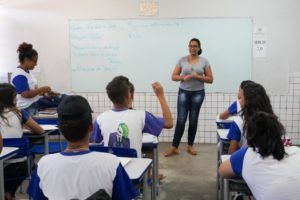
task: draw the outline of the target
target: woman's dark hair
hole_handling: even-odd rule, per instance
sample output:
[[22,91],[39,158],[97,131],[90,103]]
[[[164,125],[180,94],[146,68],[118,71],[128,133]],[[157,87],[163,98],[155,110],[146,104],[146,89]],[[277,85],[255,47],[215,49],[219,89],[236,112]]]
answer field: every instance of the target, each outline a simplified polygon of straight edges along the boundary
[[276,115],[270,113],[258,111],[249,119],[247,126],[247,134],[246,138],[249,146],[254,148],[255,152],[256,151],[264,158],[272,155],[275,159],[280,160],[284,158],[285,152],[284,147],[281,138],[285,134],[285,130],[283,126],[279,121]]
[[192,38],[189,43],[189,44],[193,41],[197,42],[198,46],[200,50],[198,51],[198,55],[201,55],[202,52],[200,40],[196,38]]
[[245,85],[250,84],[256,83],[250,80],[245,80],[241,82],[240,87],[242,89],[244,89]]
[[16,96],[16,90],[13,85],[12,85],[8,83],[0,83],[0,117],[7,123],[8,123],[7,119],[4,115],[5,109],[8,109],[8,111],[12,111],[15,112],[19,119],[21,120],[21,115],[19,111],[18,111],[14,102],[14,100]]
[[128,78],[124,76],[118,76],[114,78],[113,79],[113,80],[109,82],[107,86],[106,87],[107,94],[110,100],[115,104],[124,104],[128,95],[130,91],[130,83]]
[[246,133],[247,125],[250,119],[256,112],[261,111],[271,114],[274,114],[270,100],[264,88],[264,87],[257,83],[248,83],[243,86],[243,93],[245,101],[245,105],[243,109],[242,110],[242,116],[244,119],[244,124],[243,131],[244,135]]
[[31,60],[35,58],[35,57],[39,55],[38,54],[36,50],[32,48],[34,47],[32,46],[34,45],[30,44],[23,42],[24,43],[20,44],[17,50],[17,51],[19,54],[19,62],[22,63],[24,62],[25,58],[27,58]]

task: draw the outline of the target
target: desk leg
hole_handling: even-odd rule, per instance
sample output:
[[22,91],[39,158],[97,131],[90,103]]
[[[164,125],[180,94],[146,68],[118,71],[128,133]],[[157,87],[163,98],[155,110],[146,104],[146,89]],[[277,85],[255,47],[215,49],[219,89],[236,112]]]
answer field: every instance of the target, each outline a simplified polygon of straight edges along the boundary
[[223,200],[229,200],[229,194],[230,196],[229,187],[229,180],[227,179],[223,179],[224,186],[223,189],[223,193],[224,191],[223,196]]
[[0,199],[3,199],[4,200],[5,198],[4,181],[4,173],[3,162],[4,161],[0,160]]
[[143,198],[141,199],[145,200],[149,200],[149,194],[147,181],[148,179],[148,171],[147,171],[144,176],[143,181]]
[[155,200],[156,198],[157,193],[158,195],[158,183],[159,185],[158,180],[158,147],[154,148],[153,149],[153,160],[152,177],[152,183],[151,196],[151,200]]
[[44,152],[45,156],[47,154],[49,154],[49,137],[48,133],[45,133],[44,138]]

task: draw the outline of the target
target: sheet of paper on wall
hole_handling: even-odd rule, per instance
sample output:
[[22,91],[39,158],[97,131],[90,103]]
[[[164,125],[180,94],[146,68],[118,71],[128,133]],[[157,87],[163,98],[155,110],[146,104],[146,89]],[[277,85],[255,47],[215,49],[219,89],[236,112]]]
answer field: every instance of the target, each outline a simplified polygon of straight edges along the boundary
[[158,0],[140,0],[139,5],[139,12],[140,16],[157,16],[158,14]]
[[266,33],[267,29],[263,27],[255,27],[253,33],[253,57],[256,58],[265,58],[266,56],[266,47],[267,43],[266,38]]

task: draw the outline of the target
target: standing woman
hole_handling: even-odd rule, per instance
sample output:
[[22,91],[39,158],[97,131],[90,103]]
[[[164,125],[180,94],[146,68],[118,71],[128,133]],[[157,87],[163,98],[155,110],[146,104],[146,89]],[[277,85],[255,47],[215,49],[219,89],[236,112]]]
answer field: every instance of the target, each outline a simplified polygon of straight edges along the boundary
[[172,81],[180,81],[178,96],[177,111],[177,121],[172,146],[170,149],[165,152],[165,157],[170,156],[179,153],[178,148],[181,139],[185,128],[185,124],[188,114],[189,116],[188,139],[188,145],[187,152],[192,155],[197,155],[197,151],[193,147],[194,140],[197,130],[199,112],[205,96],[204,83],[213,83],[213,77],[210,64],[207,59],[201,56],[202,51],[200,42],[196,37],[190,40],[188,47],[190,54],[181,58],[176,65],[172,75]]
[[[37,51],[33,48],[32,44],[31,44],[25,43],[20,44],[17,50],[19,54],[19,65],[13,74],[12,79],[12,83],[15,87],[17,92],[17,106],[19,109],[23,109],[27,111],[30,115],[34,115],[40,108],[52,107],[56,107],[60,101],[59,97],[53,98],[58,95],[53,92],[49,86],[38,87],[36,78],[29,72],[34,69],[37,64],[38,59],[38,55]],[[40,97],[45,96],[45,99]]]

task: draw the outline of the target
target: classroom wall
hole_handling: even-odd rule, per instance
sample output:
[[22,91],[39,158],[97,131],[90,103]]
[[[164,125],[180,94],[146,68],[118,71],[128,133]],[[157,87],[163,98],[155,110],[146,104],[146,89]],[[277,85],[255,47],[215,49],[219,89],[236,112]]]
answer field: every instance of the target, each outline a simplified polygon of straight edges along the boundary
[[[253,17],[253,27],[267,27],[267,58],[253,58],[252,67],[252,80],[256,81],[265,86],[272,100],[276,112],[287,127],[287,131],[298,144],[300,144],[299,125],[300,73],[300,61],[298,57],[300,53],[300,25],[298,21],[300,17],[299,9],[300,1],[294,0],[241,0],[184,0],[159,0],[159,15],[151,18],[217,17]],[[0,0],[0,78],[4,80],[5,73],[14,69],[18,64],[16,51],[18,44],[24,41],[32,43],[39,53],[39,61],[35,72],[41,85],[51,85],[56,91],[70,92],[71,85],[68,23],[68,19],[119,19],[140,18],[138,10],[139,0],[44,0]],[[217,113],[227,107],[232,100],[236,98],[236,94],[210,93],[207,97],[200,115],[198,133],[195,141],[209,143],[216,141],[214,120]],[[96,111],[95,115],[112,107],[104,93],[80,93],[88,98]],[[159,109],[154,96],[150,93],[137,93],[135,107],[159,113]],[[168,93],[167,96],[176,119],[176,93]],[[173,133],[173,130],[163,132],[162,141],[170,141]],[[170,73],[165,75],[170,78]]]

